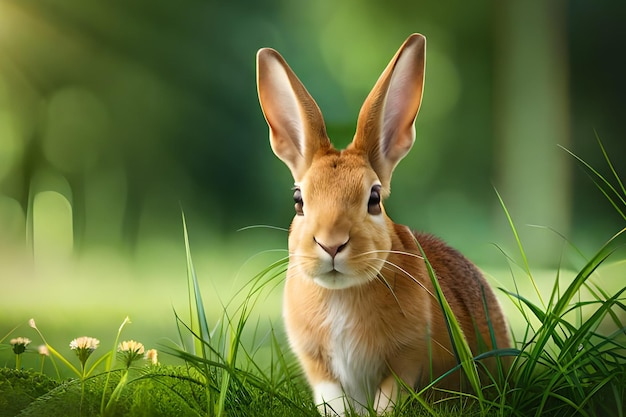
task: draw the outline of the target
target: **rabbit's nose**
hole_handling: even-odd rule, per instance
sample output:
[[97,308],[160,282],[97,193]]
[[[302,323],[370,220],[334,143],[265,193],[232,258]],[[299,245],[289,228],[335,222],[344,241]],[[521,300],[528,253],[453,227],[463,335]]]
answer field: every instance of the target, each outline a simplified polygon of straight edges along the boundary
[[347,245],[348,244],[348,240],[347,240],[343,243],[336,245],[328,245],[324,244],[319,241],[314,237],[314,241],[326,252],[334,259],[337,254],[338,253],[342,251]]

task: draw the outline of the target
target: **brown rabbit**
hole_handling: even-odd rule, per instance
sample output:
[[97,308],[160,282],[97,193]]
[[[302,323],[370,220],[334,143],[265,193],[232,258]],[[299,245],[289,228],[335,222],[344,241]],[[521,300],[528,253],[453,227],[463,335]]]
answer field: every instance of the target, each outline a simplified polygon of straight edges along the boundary
[[[273,151],[290,169],[295,182],[294,195],[296,213],[289,233],[289,264],[284,293],[284,318],[289,341],[305,372],[321,412],[343,415],[349,408],[361,413],[371,404],[381,413],[394,403],[400,391],[397,377],[413,388],[423,387],[455,366],[457,362],[440,304],[434,296],[433,287],[417,242],[421,245],[436,274],[445,296],[462,328],[473,353],[510,346],[507,325],[497,299],[477,268],[458,252],[431,235],[411,232],[407,227],[393,223],[384,210],[382,200],[390,194],[390,181],[394,168],[412,147],[415,137],[414,123],[421,103],[425,68],[425,37],[414,33],[403,44],[382,74],[361,108],[353,141],[344,151],[336,150],[330,143],[320,109],[282,57],[274,49],[262,48],[257,55],[257,80],[260,103],[270,129],[270,140]],[[459,390],[461,379],[458,374],[444,379],[439,387]]]

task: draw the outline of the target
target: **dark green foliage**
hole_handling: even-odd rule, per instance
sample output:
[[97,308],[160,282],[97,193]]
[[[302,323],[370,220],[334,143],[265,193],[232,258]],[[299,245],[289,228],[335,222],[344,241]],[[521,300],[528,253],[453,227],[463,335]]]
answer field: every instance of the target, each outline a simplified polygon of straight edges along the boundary
[[[135,371],[134,379],[125,386],[120,397],[106,412],[106,416],[143,416],[147,417],[196,416],[196,412],[188,405],[189,401],[202,396],[203,388],[189,378],[186,367],[152,367],[139,371]],[[80,380],[72,379],[37,393],[41,396],[31,403],[18,408],[13,408],[13,413],[4,415],[15,416],[22,409],[20,416],[44,417],[100,416],[102,394],[104,390],[106,374],[101,374],[86,380],[82,388]],[[107,389],[107,400],[120,378],[120,371],[112,371]]]
[[30,370],[18,370],[6,368],[0,368],[0,417],[13,417],[26,407],[38,397],[57,387],[60,383],[44,375]]
[[97,378],[85,381],[84,391],[81,395],[81,383],[77,380],[69,380],[59,385],[59,386],[38,398],[18,414],[20,417],[24,416],[33,417],[39,416],[60,417],[89,416],[98,415],[100,407],[100,401],[103,385],[100,380]]

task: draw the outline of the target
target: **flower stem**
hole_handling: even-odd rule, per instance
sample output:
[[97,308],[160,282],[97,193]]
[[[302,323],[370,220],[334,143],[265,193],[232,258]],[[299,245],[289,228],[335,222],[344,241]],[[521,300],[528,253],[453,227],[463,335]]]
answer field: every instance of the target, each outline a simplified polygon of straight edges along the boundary
[[110,415],[111,412],[114,411],[114,408],[119,398],[122,391],[126,384],[128,379],[128,374],[129,372],[127,368],[123,372],[121,377],[119,381],[107,403],[103,413],[104,416]]

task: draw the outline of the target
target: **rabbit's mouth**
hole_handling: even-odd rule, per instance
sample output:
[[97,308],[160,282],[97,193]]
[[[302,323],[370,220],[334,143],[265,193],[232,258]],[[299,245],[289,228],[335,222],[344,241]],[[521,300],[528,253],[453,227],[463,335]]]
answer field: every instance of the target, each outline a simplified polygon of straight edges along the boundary
[[334,290],[339,290],[348,288],[363,284],[369,280],[367,278],[340,272],[333,268],[331,271],[314,276],[313,281],[318,285],[324,288]]
[[318,285],[326,289],[337,290],[345,289],[362,285],[372,281],[377,275],[382,265],[377,259],[367,258],[363,258],[362,262],[354,262],[349,250],[339,253],[334,259],[327,256],[323,256],[310,264],[311,269],[307,269],[300,270]]

